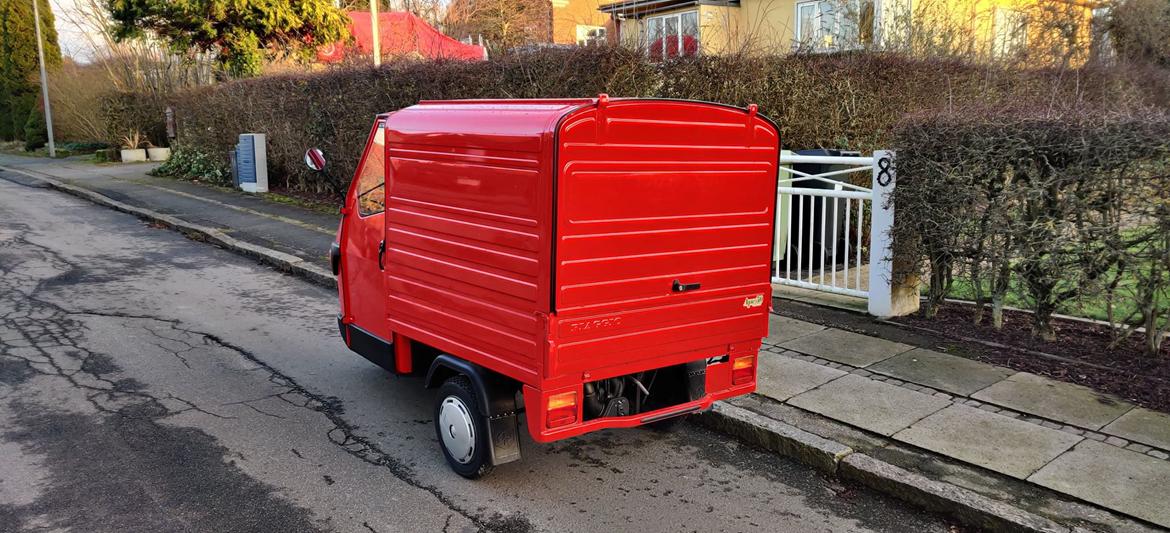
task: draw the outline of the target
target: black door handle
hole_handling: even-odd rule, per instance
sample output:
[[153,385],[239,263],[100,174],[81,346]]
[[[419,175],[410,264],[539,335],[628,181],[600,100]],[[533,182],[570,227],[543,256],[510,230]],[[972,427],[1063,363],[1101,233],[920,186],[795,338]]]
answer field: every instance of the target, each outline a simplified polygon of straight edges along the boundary
[[339,275],[341,258],[340,244],[335,242],[331,244],[330,255],[330,260],[332,272],[335,276]]
[[686,292],[694,290],[698,290],[700,287],[700,283],[682,283],[679,279],[674,279],[672,285],[672,292]]
[[383,260],[385,252],[385,241],[383,240],[379,242],[378,255],[378,265],[380,270],[384,270]]

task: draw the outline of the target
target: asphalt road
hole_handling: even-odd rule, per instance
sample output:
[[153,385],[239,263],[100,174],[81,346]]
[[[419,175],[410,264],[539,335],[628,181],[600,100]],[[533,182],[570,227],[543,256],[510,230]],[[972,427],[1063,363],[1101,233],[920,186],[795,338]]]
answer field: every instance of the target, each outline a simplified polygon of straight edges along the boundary
[[839,484],[802,465],[739,444],[719,434],[686,424],[672,434],[640,429],[602,432],[546,446],[524,441],[523,461],[501,467],[483,481],[466,481],[449,471],[438,449],[431,424],[432,394],[415,378],[395,378],[345,349],[335,327],[336,294],[202,243],[8,175],[0,181],[0,531],[477,531],[946,531],[947,525],[935,517],[869,491]]

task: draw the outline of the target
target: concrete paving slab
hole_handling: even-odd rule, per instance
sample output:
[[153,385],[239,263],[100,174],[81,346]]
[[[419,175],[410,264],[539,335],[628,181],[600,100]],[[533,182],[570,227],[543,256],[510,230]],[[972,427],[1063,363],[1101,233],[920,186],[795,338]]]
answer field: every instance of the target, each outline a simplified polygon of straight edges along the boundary
[[1039,485],[1166,527],[1170,527],[1170,500],[1165,489],[1170,485],[1170,462],[1165,461],[1091,440],[1085,440],[1032,475],[1028,480]]
[[1081,437],[963,405],[954,404],[919,421],[892,437],[897,440],[1017,478],[1024,479],[1080,441]]
[[830,382],[822,386],[791,398],[788,403],[796,407],[817,413],[842,422],[887,436],[892,435],[921,419],[951,404],[948,400],[850,374]]
[[778,344],[801,337],[826,329],[824,326],[774,314],[769,314],[769,334],[764,342],[768,344]]
[[1026,372],[1019,372],[973,395],[975,399],[1088,429],[1100,429],[1134,407],[1130,404],[1118,399],[1103,395],[1091,389],[1073,384],[1057,381]]
[[757,393],[782,402],[796,395],[807,391],[845,375],[844,371],[776,354],[761,352],[757,377]]
[[913,349],[913,346],[842,330],[829,328],[797,339],[781,343],[782,347],[806,354],[858,367],[865,367]]
[[985,388],[1012,375],[1016,371],[960,357],[925,349],[917,348],[868,367],[869,371],[878,373],[952,393],[966,396]]
[[1103,428],[1102,432],[1166,450],[1170,450],[1170,415],[1163,413],[1143,408],[1135,408]]
[[[773,295],[783,300],[791,300],[824,307],[834,308],[857,312],[866,313],[868,308],[868,300],[864,298],[849,296],[821,291],[801,288],[773,283]],[[862,272],[861,279],[863,288],[868,285],[868,273]],[[851,268],[850,275],[854,275],[855,271]]]

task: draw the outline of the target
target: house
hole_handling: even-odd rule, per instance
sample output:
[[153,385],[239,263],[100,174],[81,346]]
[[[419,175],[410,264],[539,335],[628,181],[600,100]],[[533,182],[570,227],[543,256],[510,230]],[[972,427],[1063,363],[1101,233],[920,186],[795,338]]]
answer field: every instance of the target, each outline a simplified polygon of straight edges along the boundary
[[609,44],[611,36],[616,40],[613,23],[609,15],[600,11],[601,0],[551,0],[552,24],[551,42],[555,44],[574,44],[583,46],[598,44]]
[[933,54],[1018,59],[1039,62],[1083,62],[1088,56],[1094,36],[1092,29],[1094,17],[1101,15],[1099,2],[1082,0],[621,0],[601,6],[599,10],[612,16],[621,44],[645,49],[651,55],[717,54],[744,51],[757,53],[830,52],[863,49],[896,49]]
[[502,48],[557,45],[577,45],[614,44],[610,37],[615,35],[610,15],[599,11],[600,3],[607,0],[449,0],[446,4],[443,29],[453,35],[484,39],[491,48]]
[[[433,59],[452,59],[481,60],[487,58],[483,47],[461,42],[445,35],[416,15],[408,12],[397,11],[378,13],[378,28],[381,55],[386,58],[403,57],[413,57]],[[317,60],[324,63],[341,61],[347,53],[372,54],[373,45],[371,18],[370,12],[352,11],[346,14],[350,18],[349,31],[353,41],[348,47],[345,43],[335,43],[320,47],[317,51]]]

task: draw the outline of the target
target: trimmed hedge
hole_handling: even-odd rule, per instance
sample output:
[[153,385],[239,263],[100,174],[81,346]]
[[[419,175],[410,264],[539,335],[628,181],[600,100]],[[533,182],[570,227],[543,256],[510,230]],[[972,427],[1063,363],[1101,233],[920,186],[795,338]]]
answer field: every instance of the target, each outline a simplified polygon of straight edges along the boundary
[[1056,337],[1051,315],[1090,303],[1105,308],[1119,340],[1144,326],[1145,350],[1151,355],[1159,352],[1164,333],[1170,328],[1170,115],[1160,111],[1120,113],[1097,109],[1081,109],[1063,114],[962,113],[915,116],[902,121],[894,131],[898,153],[898,182],[893,199],[897,208],[894,235],[903,275],[926,275],[930,281],[925,315],[932,316],[956,282],[970,288],[977,303],[973,320],[979,324],[990,305],[993,324],[1000,328],[1007,293],[1020,292],[1034,311],[1033,335],[1050,340]]
[[[657,63],[634,51],[619,48],[587,47],[510,54],[485,62],[433,61],[398,61],[374,68],[353,68],[243,80],[184,92],[169,98],[178,118],[178,146],[224,160],[241,132],[266,132],[271,183],[293,189],[336,194],[343,190],[355,166],[374,115],[408,106],[425,99],[588,97],[604,92],[614,97],[655,97],[696,99],[739,105],[755,103],[780,125],[783,145],[789,148],[845,148],[864,151],[889,147],[891,129],[907,112],[948,109],[958,104],[1056,106],[1108,100],[1121,107],[1160,104],[1170,90],[1166,77],[1116,69],[1067,72],[1015,72],[948,61],[914,59],[888,54],[795,55],[767,57],[707,56]],[[153,136],[161,127],[163,103],[124,96],[106,112],[112,124],[131,124]],[[325,176],[308,172],[302,164],[303,151],[314,145],[324,150],[331,163]]]
[[105,123],[106,137],[102,140],[113,146],[119,146],[125,136],[138,132],[148,141],[157,146],[166,146],[165,110],[168,104],[162,97],[152,93],[136,93],[116,92],[101,97],[102,113]]

